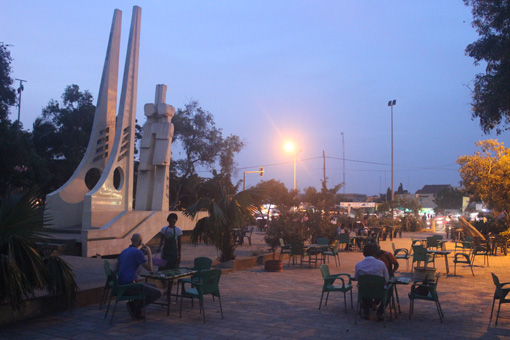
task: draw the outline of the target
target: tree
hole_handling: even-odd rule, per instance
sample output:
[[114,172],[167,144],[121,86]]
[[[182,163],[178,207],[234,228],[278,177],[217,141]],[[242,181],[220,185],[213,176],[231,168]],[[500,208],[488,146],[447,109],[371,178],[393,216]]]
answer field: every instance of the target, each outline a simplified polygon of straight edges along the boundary
[[31,192],[15,192],[8,191],[2,196],[0,203],[0,303],[9,303],[13,309],[19,309],[23,300],[32,297],[36,289],[46,289],[51,295],[64,295],[68,303],[72,302],[78,289],[73,272],[67,263],[58,257],[45,257],[37,250],[37,244],[46,242],[45,234],[42,228],[49,222],[43,216],[44,206]]
[[13,84],[13,80],[10,76],[11,72],[11,65],[12,59],[9,51],[4,43],[0,42],[0,121],[3,121],[7,119],[9,111],[9,106],[15,105],[16,101],[16,93],[14,89],[11,85]]
[[478,151],[472,156],[462,156],[457,159],[457,163],[461,166],[460,173],[462,179],[462,183],[466,190],[472,197],[472,199],[484,201],[492,209],[499,213],[504,213],[506,219],[507,227],[510,227],[510,149],[505,147],[502,143],[492,139],[477,142],[476,146],[480,147],[482,151]]
[[472,119],[479,118],[481,128],[486,134],[495,129],[498,134],[509,129],[510,113],[510,27],[508,23],[510,19],[510,1],[506,0],[497,1],[491,0],[464,0],[465,5],[472,6],[473,21],[472,25],[476,30],[480,38],[466,47],[466,54],[473,58],[476,66],[483,60],[487,63],[484,73],[476,75],[474,85],[472,107]]
[[460,209],[462,206],[463,192],[457,188],[449,187],[435,194],[434,198],[434,202],[438,207],[440,209]]
[[[174,129],[174,133],[173,142],[177,142],[178,146],[182,147],[185,158],[179,159],[173,158],[171,162],[171,197],[170,208],[186,207],[181,197],[182,191],[192,191],[196,189],[195,187],[184,189],[185,185],[190,184],[190,178],[196,175],[196,168],[199,166],[212,169],[218,161],[221,167],[222,180],[229,181],[235,166],[233,157],[242,149],[243,145],[242,141],[236,135],[231,135],[227,138],[223,138],[222,130],[216,127],[212,114],[206,111],[200,107],[198,102],[193,101],[186,105],[184,109],[178,109],[173,119]],[[228,182],[223,185],[227,186]]]
[[292,207],[297,205],[298,203],[295,191],[289,191],[284,184],[280,181],[273,179],[268,180],[259,182],[255,187],[265,192],[267,196],[263,202],[270,205],[279,207],[280,210],[288,210]]
[[62,103],[52,99],[44,109],[41,116],[37,118],[33,125],[33,132],[32,136],[36,151],[46,162],[48,176],[45,182],[41,184],[41,190],[45,194],[57,189],[67,181],[73,173],[85,154],[89,140],[94,118],[95,108],[92,95],[86,90],[81,92],[78,85],[73,84],[66,87],[62,96]]
[[184,211],[184,215],[194,218],[199,211],[208,210],[208,216],[198,220],[195,227],[192,232],[190,240],[195,245],[202,241],[206,244],[213,244],[220,252],[219,261],[224,262],[235,259],[235,252],[236,245],[234,241],[234,229],[243,227],[244,222],[251,217],[253,213],[257,210],[263,198],[263,194],[260,189],[253,188],[242,191],[234,195],[227,195],[224,188],[217,188],[215,197],[201,198]]

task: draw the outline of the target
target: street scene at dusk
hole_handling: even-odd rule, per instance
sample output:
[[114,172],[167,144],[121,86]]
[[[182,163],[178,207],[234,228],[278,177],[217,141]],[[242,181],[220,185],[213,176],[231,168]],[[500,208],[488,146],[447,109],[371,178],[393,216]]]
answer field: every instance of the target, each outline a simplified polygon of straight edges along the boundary
[[252,339],[371,338],[376,334],[385,338],[510,339],[510,265],[510,133],[510,1],[482,0],[432,1],[261,1],[257,2],[207,1],[128,3],[124,1],[37,2],[32,0],[0,1],[0,291],[0,339],[51,339],[106,338]]

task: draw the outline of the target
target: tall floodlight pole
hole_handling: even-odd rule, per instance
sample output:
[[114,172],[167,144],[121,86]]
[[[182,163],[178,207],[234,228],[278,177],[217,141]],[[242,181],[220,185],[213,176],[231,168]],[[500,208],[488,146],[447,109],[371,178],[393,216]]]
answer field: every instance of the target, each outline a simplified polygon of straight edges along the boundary
[[345,195],[345,184],[346,186],[345,177],[345,149],[344,138],[344,134],[345,133],[341,132],[342,140],[342,149],[343,167],[343,191]]
[[300,148],[299,151],[294,144],[293,142],[286,142],[286,143],[284,146],[285,150],[288,152],[292,153],[294,157],[294,190],[297,190],[297,179],[296,174],[297,160],[297,156],[299,152],[301,152]]
[[393,214],[394,204],[394,157],[393,136],[393,106],[396,105],[396,100],[389,100],[388,105],[391,109],[391,209],[392,219],[394,218]]
[[26,80],[18,79],[17,78],[14,80],[18,80],[20,83],[20,85],[17,91],[19,95],[18,104],[18,116],[17,123],[18,131],[20,128],[20,114],[21,100],[21,96],[22,92],[24,89],[23,82],[27,82]]

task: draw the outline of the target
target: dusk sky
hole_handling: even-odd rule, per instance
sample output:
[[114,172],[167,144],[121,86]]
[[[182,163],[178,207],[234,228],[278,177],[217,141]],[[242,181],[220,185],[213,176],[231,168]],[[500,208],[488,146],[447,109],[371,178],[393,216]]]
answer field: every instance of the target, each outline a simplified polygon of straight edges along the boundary
[[[122,78],[132,6],[137,4],[142,10],[137,116],[139,123],[144,124],[143,104],[154,101],[155,84],[167,84],[167,103],[179,109],[191,100],[197,100],[204,109],[212,113],[225,135],[237,134],[246,144],[236,159],[239,168],[235,181],[243,178],[243,172],[265,167],[265,177],[247,174],[247,187],[272,178],[282,181],[289,188],[293,188],[293,156],[283,150],[284,141],[293,140],[301,151],[297,157],[297,178],[299,190],[311,185],[320,188],[323,171],[323,150],[326,156],[326,174],[329,186],[341,183],[343,176],[342,131],[345,139],[345,167],[346,187],[338,192],[373,194],[385,193],[391,185],[391,116],[387,101],[397,99],[394,109],[394,141],[395,191],[400,183],[412,193],[428,184],[450,184],[457,187],[460,180],[456,159],[461,155],[474,154],[476,141],[493,137],[510,146],[510,132],[499,136],[482,134],[478,120],[471,120],[471,91],[475,75],[484,71],[484,65],[474,66],[473,59],[465,55],[465,47],[479,37],[471,25],[471,9],[460,0],[394,1],[319,1],[139,1],[0,1],[0,40],[11,47],[13,77],[27,80],[22,96],[21,118],[24,128],[30,130],[35,119],[52,98],[59,100],[66,86],[75,83],[83,90],[90,90],[96,102],[114,8],[123,10],[119,82]],[[10,119],[16,120],[17,108],[12,108]],[[181,158],[175,146],[173,158]]]

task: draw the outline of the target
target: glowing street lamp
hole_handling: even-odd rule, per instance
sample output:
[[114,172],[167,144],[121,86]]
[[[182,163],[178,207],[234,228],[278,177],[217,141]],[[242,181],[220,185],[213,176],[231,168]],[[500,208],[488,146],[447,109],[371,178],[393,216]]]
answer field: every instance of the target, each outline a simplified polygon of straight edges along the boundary
[[295,143],[290,142],[286,142],[284,146],[285,150],[288,152],[293,154],[294,156],[294,190],[297,190],[297,183],[296,172],[297,154],[302,151],[300,149],[298,152],[294,144]]

